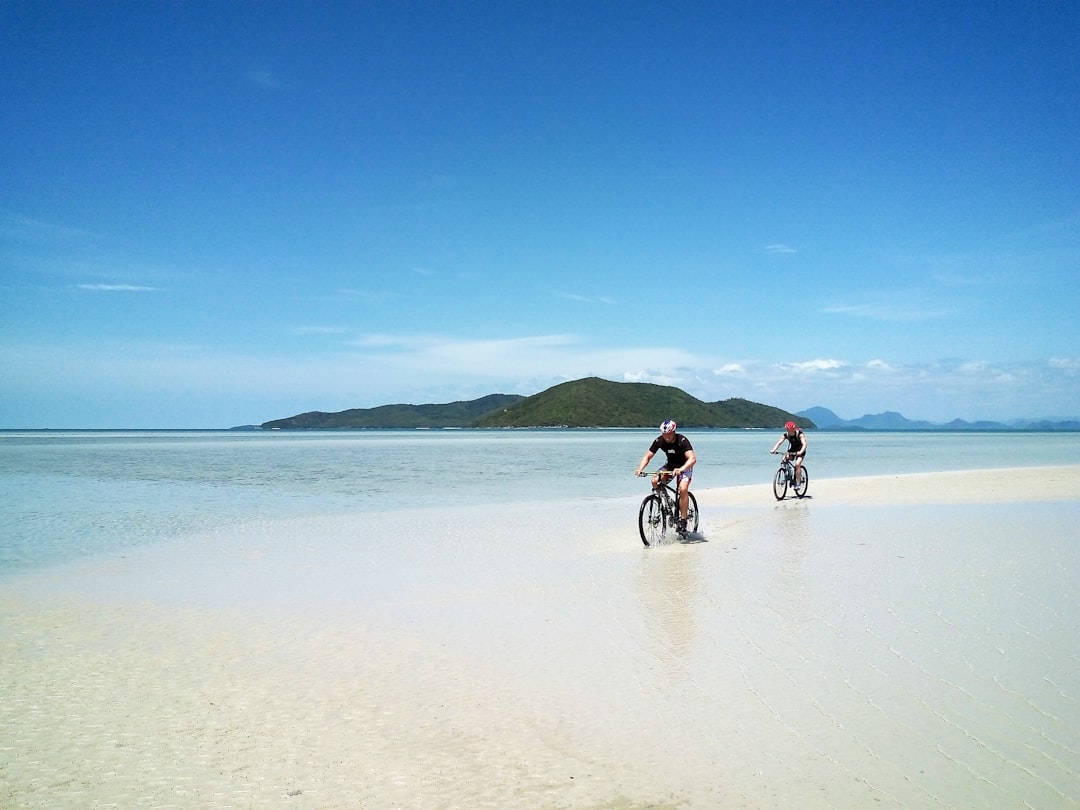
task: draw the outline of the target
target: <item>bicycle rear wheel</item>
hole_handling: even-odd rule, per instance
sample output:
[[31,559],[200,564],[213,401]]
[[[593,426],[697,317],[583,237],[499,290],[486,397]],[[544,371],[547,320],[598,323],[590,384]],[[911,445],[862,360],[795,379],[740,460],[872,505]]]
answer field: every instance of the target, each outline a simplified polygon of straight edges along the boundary
[[801,471],[801,478],[799,482],[794,485],[793,491],[798,498],[802,498],[806,493],[808,486],[809,479],[808,472],[805,466],[802,466]]
[[655,495],[647,495],[642,502],[639,511],[639,530],[642,542],[647,547],[659,544],[662,540],[666,531],[666,519],[664,506],[660,498]]
[[773,480],[773,489],[774,495],[777,500],[781,500],[785,497],[788,485],[788,479],[786,471],[782,465],[777,471]]

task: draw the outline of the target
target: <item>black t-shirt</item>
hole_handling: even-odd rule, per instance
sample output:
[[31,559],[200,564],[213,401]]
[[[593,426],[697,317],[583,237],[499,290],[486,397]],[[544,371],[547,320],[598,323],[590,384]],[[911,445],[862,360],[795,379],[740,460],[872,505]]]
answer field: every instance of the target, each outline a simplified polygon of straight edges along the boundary
[[664,468],[671,470],[683,466],[687,458],[687,453],[693,449],[689,439],[682,434],[676,433],[672,442],[665,442],[662,435],[656,438],[650,447],[652,454],[662,450],[666,457]]
[[803,431],[800,429],[796,429],[795,435],[789,436],[785,431],[784,438],[789,442],[788,452],[797,453],[801,451],[804,445],[803,436]]

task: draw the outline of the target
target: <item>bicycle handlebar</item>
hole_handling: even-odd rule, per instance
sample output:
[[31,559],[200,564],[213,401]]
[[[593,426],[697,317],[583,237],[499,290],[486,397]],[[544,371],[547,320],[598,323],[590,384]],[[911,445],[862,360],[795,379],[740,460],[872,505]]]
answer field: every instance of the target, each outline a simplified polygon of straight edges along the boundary
[[653,476],[668,477],[673,477],[675,473],[668,470],[658,470],[654,471],[642,471],[637,473],[637,477],[649,477]]

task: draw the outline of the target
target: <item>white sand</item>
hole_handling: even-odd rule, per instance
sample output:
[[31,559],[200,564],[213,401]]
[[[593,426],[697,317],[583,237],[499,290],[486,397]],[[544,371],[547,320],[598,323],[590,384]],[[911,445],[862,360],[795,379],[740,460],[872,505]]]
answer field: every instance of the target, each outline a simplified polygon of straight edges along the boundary
[[636,498],[595,502],[559,515],[516,507],[479,528],[452,513],[410,515],[410,528],[390,531],[356,516],[283,531],[278,524],[239,539],[211,536],[189,547],[152,549],[4,582],[0,592],[0,807],[579,808],[1080,807],[1080,542],[1080,466],[811,482],[808,499],[776,502],[767,486],[700,491],[702,541],[644,550],[636,537]]

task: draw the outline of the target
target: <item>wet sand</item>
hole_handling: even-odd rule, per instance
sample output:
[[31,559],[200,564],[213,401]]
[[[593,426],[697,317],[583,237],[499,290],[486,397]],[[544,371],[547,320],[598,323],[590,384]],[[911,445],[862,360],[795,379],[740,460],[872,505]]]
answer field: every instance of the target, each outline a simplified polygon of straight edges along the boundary
[[560,512],[523,504],[476,512],[442,510],[390,516],[358,515],[259,524],[23,576],[0,582],[0,807],[578,808],[1080,807],[1080,546],[1080,466],[811,481],[809,497],[775,502],[768,485],[697,491],[703,524],[692,541],[642,549],[634,522],[639,496],[591,501]]

